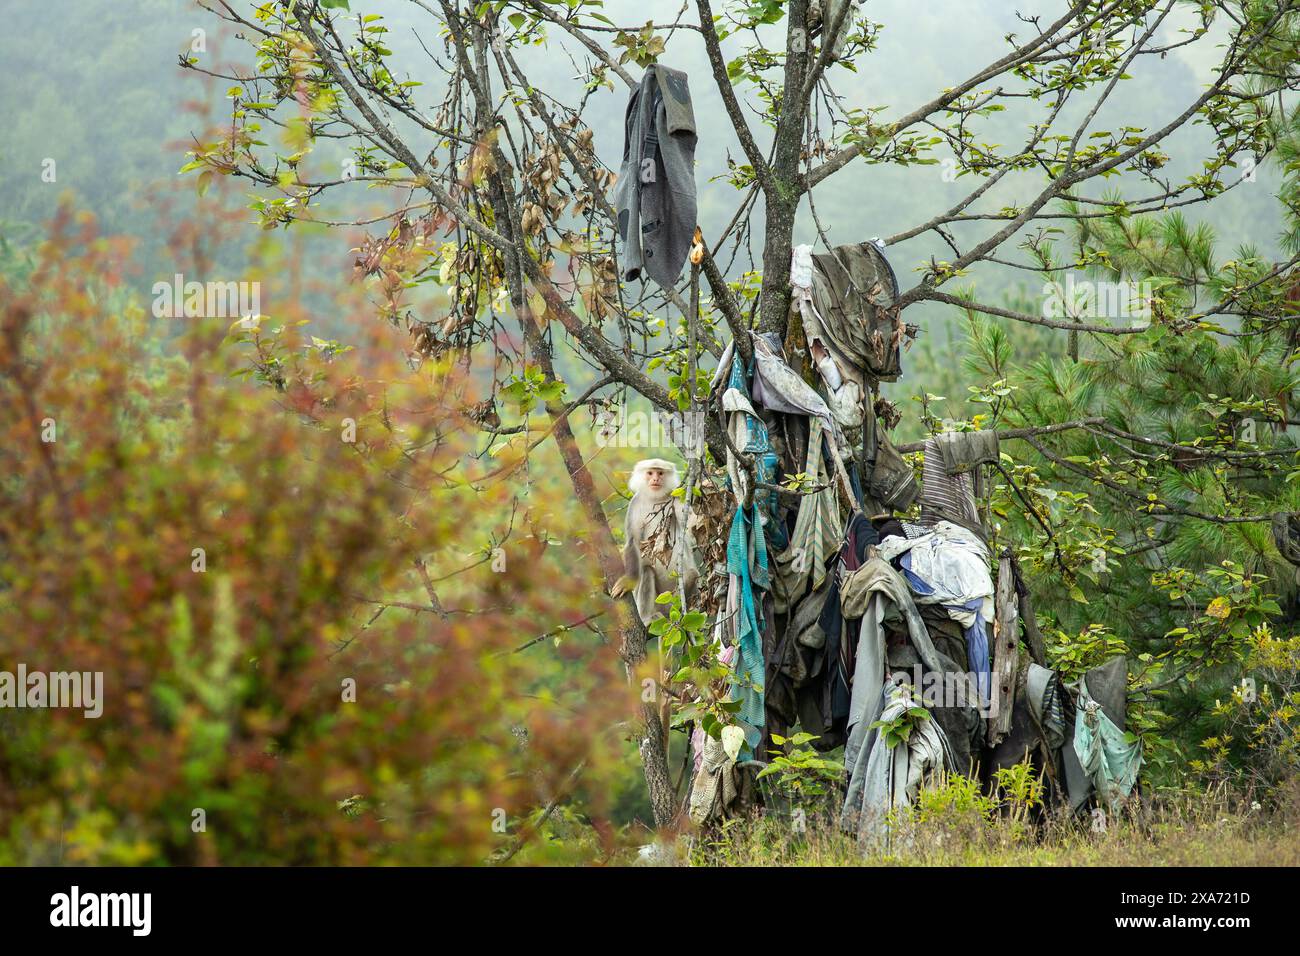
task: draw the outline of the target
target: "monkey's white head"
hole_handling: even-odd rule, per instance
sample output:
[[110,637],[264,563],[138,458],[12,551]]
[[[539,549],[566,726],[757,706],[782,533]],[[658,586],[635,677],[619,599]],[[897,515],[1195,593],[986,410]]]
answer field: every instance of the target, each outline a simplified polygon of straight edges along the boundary
[[655,498],[664,498],[679,486],[679,476],[676,464],[662,459],[646,459],[636,463],[629,479],[628,486],[633,495],[638,495],[644,492]]

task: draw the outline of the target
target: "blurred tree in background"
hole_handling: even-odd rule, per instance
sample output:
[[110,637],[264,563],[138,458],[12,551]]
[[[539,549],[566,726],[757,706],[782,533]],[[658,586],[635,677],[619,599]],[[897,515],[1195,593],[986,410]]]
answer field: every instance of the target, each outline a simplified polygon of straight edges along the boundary
[[[34,256],[8,256],[0,286],[0,475],[0,630],[7,669],[103,671],[105,700],[98,720],[74,710],[0,710],[0,863],[471,863],[514,849],[525,813],[572,793],[580,767],[595,817],[605,808],[606,768],[617,754],[624,684],[594,629],[575,627],[589,584],[583,571],[539,536],[484,545],[482,535],[512,511],[509,482],[475,482],[462,463],[463,428],[441,391],[466,386],[458,377],[391,365],[392,342],[364,343],[341,354],[280,328],[279,386],[272,389],[232,381],[240,351],[218,320],[193,320],[182,336],[184,357],[161,355],[159,323],[115,289],[116,243],[96,238],[88,221],[65,216]],[[454,557],[464,570],[443,583],[430,580],[423,557],[434,551]],[[541,636],[554,661],[549,672],[524,645]],[[563,508],[556,508],[550,536],[568,534]]]

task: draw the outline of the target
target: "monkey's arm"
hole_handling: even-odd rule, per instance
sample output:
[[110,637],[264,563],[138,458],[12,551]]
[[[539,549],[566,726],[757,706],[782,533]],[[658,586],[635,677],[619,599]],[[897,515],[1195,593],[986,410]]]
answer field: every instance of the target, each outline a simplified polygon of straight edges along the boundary
[[611,597],[620,597],[636,586],[641,574],[641,560],[639,550],[639,534],[635,514],[638,509],[635,495],[627,507],[625,522],[625,545],[623,550],[624,574],[613,586],[610,591]]

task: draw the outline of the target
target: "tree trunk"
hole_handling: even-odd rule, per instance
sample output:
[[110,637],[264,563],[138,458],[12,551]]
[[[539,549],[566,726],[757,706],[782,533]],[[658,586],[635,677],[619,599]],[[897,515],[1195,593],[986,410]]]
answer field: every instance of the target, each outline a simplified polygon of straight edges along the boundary
[[791,0],[788,11],[787,54],[784,73],[782,108],[776,131],[768,188],[765,192],[765,224],[759,330],[784,336],[791,296],[789,277],[795,220],[803,189],[799,170],[807,105],[801,95],[808,65],[807,0]]
[[[624,572],[621,556],[589,470],[578,446],[562,404],[550,401],[546,407],[553,424],[553,436],[559,449],[575,495],[586,513],[592,532],[592,550],[600,565],[607,593],[619,581]],[[665,728],[661,722],[656,699],[640,703],[641,737],[639,748],[656,828],[664,828],[671,824],[676,814],[676,801],[669,771]],[[621,638],[619,652],[630,682],[647,656],[647,632],[637,613],[631,592],[619,599],[617,611]],[[518,304],[523,311],[525,335],[533,355],[547,380],[556,380],[550,354],[529,314],[527,302]]]
[[[552,432],[575,495],[587,516],[592,535],[592,554],[599,562],[607,594],[624,574],[622,559],[593,480],[570,425],[563,404],[553,400],[545,405],[552,424]],[[541,331],[549,321],[546,314],[535,318],[525,290],[525,277],[517,257],[528,254],[518,227],[517,211],[513,209],[498,178],[491,187],[492,204],[501,228],[514,237],[520,251],[509,253],[512,280],[509,284],[512,303],[520,319],[520,324],[529,352],[549,383],[557,380],[551,353]],[[654,700],[640,704],[641,729],[640,752],[656,828],[665,828],[675,817],[675,795],[671,783],[665,742],[666,734]],[[637,613],[631,592],[619,599],[617,610],[620,634],[619,654],[630,682],[646,656],[647,632]],[[498,163],[504,168],[506,158],[497,151]]]
[[780,337],[784,335],[789,311],[791,295],[789,276],[797,202],[778,201],[768,198],[766,213],[760,312],[758,327],[759,332],[776,332]]

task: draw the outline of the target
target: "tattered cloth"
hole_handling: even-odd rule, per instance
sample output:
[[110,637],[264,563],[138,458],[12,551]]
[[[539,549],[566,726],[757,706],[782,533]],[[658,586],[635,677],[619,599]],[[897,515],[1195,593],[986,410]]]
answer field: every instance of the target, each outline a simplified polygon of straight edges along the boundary
[[819,341],[828,354],[816,365],[828,392],[828,404],[837,421],[847,430],[860,430],[863,423],[864,409],[863,397],[865,393],[862,368],[840,352],[835,342],[823,330],[823,323],[814,306],[812,293],[813,267],[810,245],[802,244],[793,248],[790,277],[793,303],[802,318],[806,340],[811,344]]
[[981,477],[977,466],[998,462],[998,440],[995,431],[968,433],[946,433],[930,437],[925,441],[921,499],[923,524],[932,524],[943,519],[955,523],[983,535],[983,530],[976,503],[981,491]]
[[697,131],[686,73],[660,65],[648,66],[639,87],[632,92],[626,110],[624,152],[614,195],[619,234],[623,244],[623,277],[629,281],[640,277],[643,270],[665,289],[676,284],[691,246],[697,213],[694,161]]
[[767,551],[761,527],[757,505],[751,505],[750,510],[738,506],[734,516],[728,544],[728,572],[737,579],[739,590],[739,618],[737,632],[734,692],[741,703],[738,719],[750,727],[747,739],[751,747],[757,744],[766,720],[764,698],[765,665],[762,648],[763,638],[757,607],[755,589],[767,590],[770,586]]
[[1100,703],[1092,699],[1088,692],[1086,677],[1080,680],[1079,697],[1075,723],[1074,748],[1083,770],[1088,776],[1102,801],[1111,809],[1127,796],[1135,784],[1142,761],[1141,741],[1129,742],[1124,731],[1113,723],[1105,714]]
[[807,480],[822,487],[818,490],[801,496],[795,527],[791,535],[788,548],[774,556],[773,593],[776,613],[786,613],[809,590],[818,591],[826,577],[825,562],[839,550],[840,515],[833,478],[823,460],[824,425],[819,418],[811,418],[807,457],[804,470]]
[[1053,751],[1058,750],[1066,741],[1064,690],[1056,671],[1029,662],[1025,690],[1029,710],[1049,749]]
[[847,448],[844,435],[824,399],[788,365],[780,353],[779,339],[770,333],[761,335],[751,333],[753,338],[755,364],[752,391],[753,400],[769,410],[798,415],[804,415],[821,420],[833,438],[837,451]]
[[[860,842],[888,847],[891,839],[891,812],[914,803],[926,778],[951,766],[949,747],[943,730],[928,716],[918,718],[908,739],[891,749],[879,728],[873,728],[863,746],[863,752],[869,754],[858,766],[850,781],[847,798],[841,816],[841,829],[857,835]],[[913,698],[908,684],[892,680],[882,690],[879,721],[892,722],[921,704]]]
[[727,754],[722,740],[710,736],[697,729],[704,739],[697,755],[697,767],[693,781],[689,800],[688,813],[692,822],[701,826],[725,816],[739,794],[735,778],[735,761]]
[[860,620],[848,724],[849,738],[845,755],[846,771],[852,776],[866,728],[877,719],[874,709],[884,682],[886,659],[886,639],[883,621],[887,601],[896,608],[906,624],[911,642],[926,667],[932,671],[942,672],[944,667],[917,610],[907,583],[895,569],[879,557],[873,557],[843,579],[840,586],[841,609],[846,620]]
[[827,253],[812,256],[814,268],[812,287],[814,307],[824,333],[839,354],[878,379],[894,380],[901,371],[901,345],[905,329],[895,305],[899,294],[896,277],[881,249],[871,242],[838,246]]

